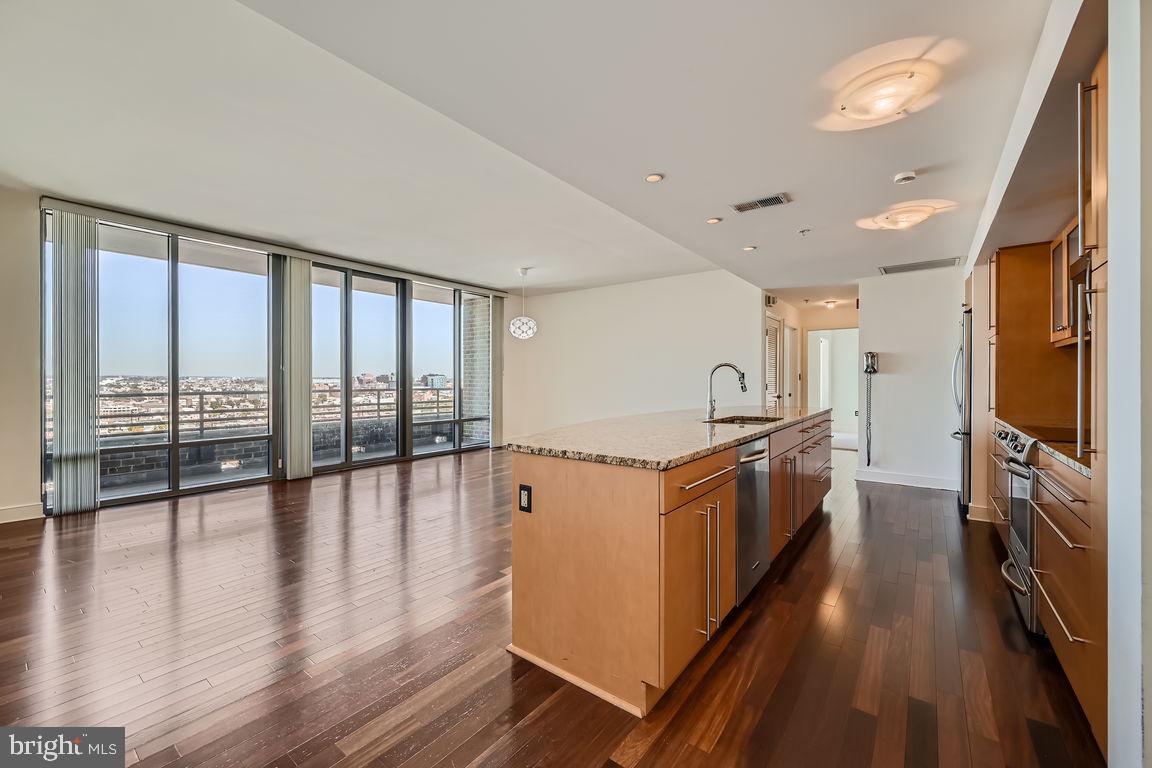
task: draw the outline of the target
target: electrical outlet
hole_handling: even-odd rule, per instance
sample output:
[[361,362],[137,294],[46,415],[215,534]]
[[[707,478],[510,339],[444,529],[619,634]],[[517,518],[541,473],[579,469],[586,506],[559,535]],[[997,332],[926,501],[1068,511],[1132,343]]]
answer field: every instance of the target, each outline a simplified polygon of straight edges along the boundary
[[519,511],[530,513],[532,512],[532,486],[525,484],[519,484],[519,496],[518,507]]

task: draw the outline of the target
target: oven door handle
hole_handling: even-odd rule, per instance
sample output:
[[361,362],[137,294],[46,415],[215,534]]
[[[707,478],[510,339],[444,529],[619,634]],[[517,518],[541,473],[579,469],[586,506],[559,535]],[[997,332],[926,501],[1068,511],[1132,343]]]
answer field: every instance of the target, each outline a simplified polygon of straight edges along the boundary
[[1013,559],[1009,558],[1002,563],[1001,570],[1001,574],[1003,579],[1012,590],[1026,597],[1030,595],[1028,588],[1020,582],[1014,579],[1010,576],[1008,571],[1009,567],[1016,568],[1019,573],[1019,569]]
[[1012,457],[1007,457],[1005,463],[1005,469],[1011,474],[1024,479],[1031,479],[1032,470],[1030,466]]

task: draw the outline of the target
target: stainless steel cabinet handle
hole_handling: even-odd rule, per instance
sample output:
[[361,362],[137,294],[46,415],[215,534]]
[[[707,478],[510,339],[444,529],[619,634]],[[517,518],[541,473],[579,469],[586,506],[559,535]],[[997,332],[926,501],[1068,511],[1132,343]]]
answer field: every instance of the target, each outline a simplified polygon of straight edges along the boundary
[[[720,594],[720,585],[719,568],[721,560],[721,534],[722,522],[721,505],[718,500],[715,505],[716,517],[715,550],[716,548],[715,569],[715,601],[714,606],[715,617],[712,619],[718,629],[719,624]],[[710,578],[714,574],[710,571]]]
[[705,544],[705,588],[706,602],[705,629],[701,632],[705,635],[706,640],[711,638],[711,616],[712,612],[711,597],[711,506],[706,504],[705,511],[698,511],[697,514],[704,517],[706,529]]
[[1095,250],[1098,246],[1086,244],[1087,234],[1084,227],[1083,215],[1085,206],[1084,191],[1086,149],[1084,139],[1084,102],[1085,94],[1097,90],[1097,85],[1086,85],[1082,82],[1077,82],[1077,130],[1076,137],[1077,159],[1077,228],[1079,233],[1077,258],[1082,258],[1087,250]]
[[740,464],[746,464],[756,462],[768,457],[770,451],[766,450],[761,452],[743,457],[738,460]]
[[999,459],[995,454],[991,454],[991,458],[998,468],[1004,471],[1007,471],[1007,467],[1004,462]]
[[1055,617],[1067,639],[1071,643],[1087,643],[1087,640],[1073,635],[1048,594],[1039,578],[1039,574],[1045,572],[1029,567],[1034,582]]
[[1024,596],[1028,596],[1030,593],[1026,586],[1011,577],[1008,572],[1009,567],[1017,567],[1013,560],[1010,558],[1003,562],[1001,568],[1001,574],[1004,581],[1015,591]]
[[683,490],[691,490],[699,486],[736,469],[736,466],[728,466],[706,477],[692,483],[679,486]]
[[[1085,287],[1082,283],[1077,288],[1076,320],[1077,326],[1077,335],[1076,358],[1077,362],[1076,377],[1076,452],[1077,458],[1082,458],[1084,454],[1084,380],[1085,364],[1084,360],[1085,344],[1084,307],[1085,295],[1084,296]],[[1081,230],[1081,244],[1083,241],[1083,230]]]
[[832,468],[829,468],[823,475],[817,478],[817,482],[824,482],[832,473]]
[[1066,499],[1069,503],[1085,503],[1086,499],[1080,498],[1052,477],[1048,472],[1037,467],[1033,467],[1033,471],[1045,486],[1050,488]]
[[795,532],[795,517],[794,513],[795,505],[795,468],[796,458],[792,456],[789,460],[789,515],[790,519],[789,524],[789,532],[788,537],[793,539]]
[[1086,547],[1072,542],[1064,533],[1044,511],[1038,503],[1030,499],[1029,503],[1037,513],[1060,538],[1067,548],[1072,549],[1086,549]]
[[997,498],[1003,498],[990,493],[989,497],[997,514],[1001,519],[1002,522],[1008,522],[1008,517],[1004,515],[996,501]]

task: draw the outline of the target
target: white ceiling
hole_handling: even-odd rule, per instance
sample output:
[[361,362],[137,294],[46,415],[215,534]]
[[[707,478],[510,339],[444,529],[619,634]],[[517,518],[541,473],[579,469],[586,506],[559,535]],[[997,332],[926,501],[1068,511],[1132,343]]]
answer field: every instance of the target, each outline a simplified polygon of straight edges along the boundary
[[[967,251],[1049,6],[1047,0],[1000,0],[771,3],[748,0],[705,4],[691,0],[588,0],[572,3],[501,0],[452,4],[363,0],[243,0],[247,5],[693,251],[763,287],[842,283],[875,273],[878,265],[963,256]],[[834,107],[830,83],[842,83],[879,62],[914,56],[937,48],[946,65],[935,104],[902,120],[864,131],[832,132],[814,127]],[[953,199],[959,207],[906,232],[858,230],[853,223],[899,201],[924,198]],[[782,191],[792,192],[795,202],[786,207],[735,215],[726,205]],[[919,170],[919,181],[900,188],[891,182],[895,172]],[[653,186],[641,180],[651,170],[668,174],[665,182]],[[726,217],[721,225],[704,225],[709,216]],[[749,255],[740,248],[751,242],[760,248]]]
[[[878,265],[960,256],[967,251],[1048,6],[1047,0],[854,3],[690,2],[686,0],[412,3],[359,0],[245,0],[254,11],[230,0],[106,0],[100,3],[10,0],[0,5],[0,68],[23,76],[0,79],[0,178],[66,197],[496,287],[516,287],[516,267],[530,264],[535,289],[563,289],[698,271],[720,265],[761,286],[835,285],[873,274]],[[903,120],[859,132],[826,131],[816,127],[832,106],[831,86],[878,56],[913,55],[933,46],[948,58],[937,102]],[[954,199],[959,207],[907,232],[863,231],[852,223],[904,199]],[[737,215],[726,204],[783,190],[796,198],[789,206]],[[920,181],[897,188],[890,177],[906,168],[920,171]],[[659,186],[641,180],[653,169],[668,174]],[[720,226],[702,223],[712,215],[726,217]]]
[[0,16],[0,183],[30,186],[53,195],[493,287],[518,287],[520,265],[533,266],[529,285],[539,290],[603,284],[716,268],[692,252],[231,0],[116,0],[51,2],[4,0]]

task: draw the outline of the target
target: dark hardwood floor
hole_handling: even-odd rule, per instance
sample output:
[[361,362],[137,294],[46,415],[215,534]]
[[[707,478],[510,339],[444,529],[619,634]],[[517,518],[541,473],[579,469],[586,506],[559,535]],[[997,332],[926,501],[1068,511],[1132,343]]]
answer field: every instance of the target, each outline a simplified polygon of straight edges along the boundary
[[1001,548],[990,525],[959,523],[950,493],[853,482],[855,454],[836,451],[833,490],[792,564],[761,585],[646,719],[639,720],[503,651],[510,638],[510,460],[497,450],[105,510],[99,514],[0,526],[0,724],[125,725],[131,765],[293,767],[518,765],[617,766],[1090,766],[1104,764],[1049,646],[1024,634],[998,574]]

